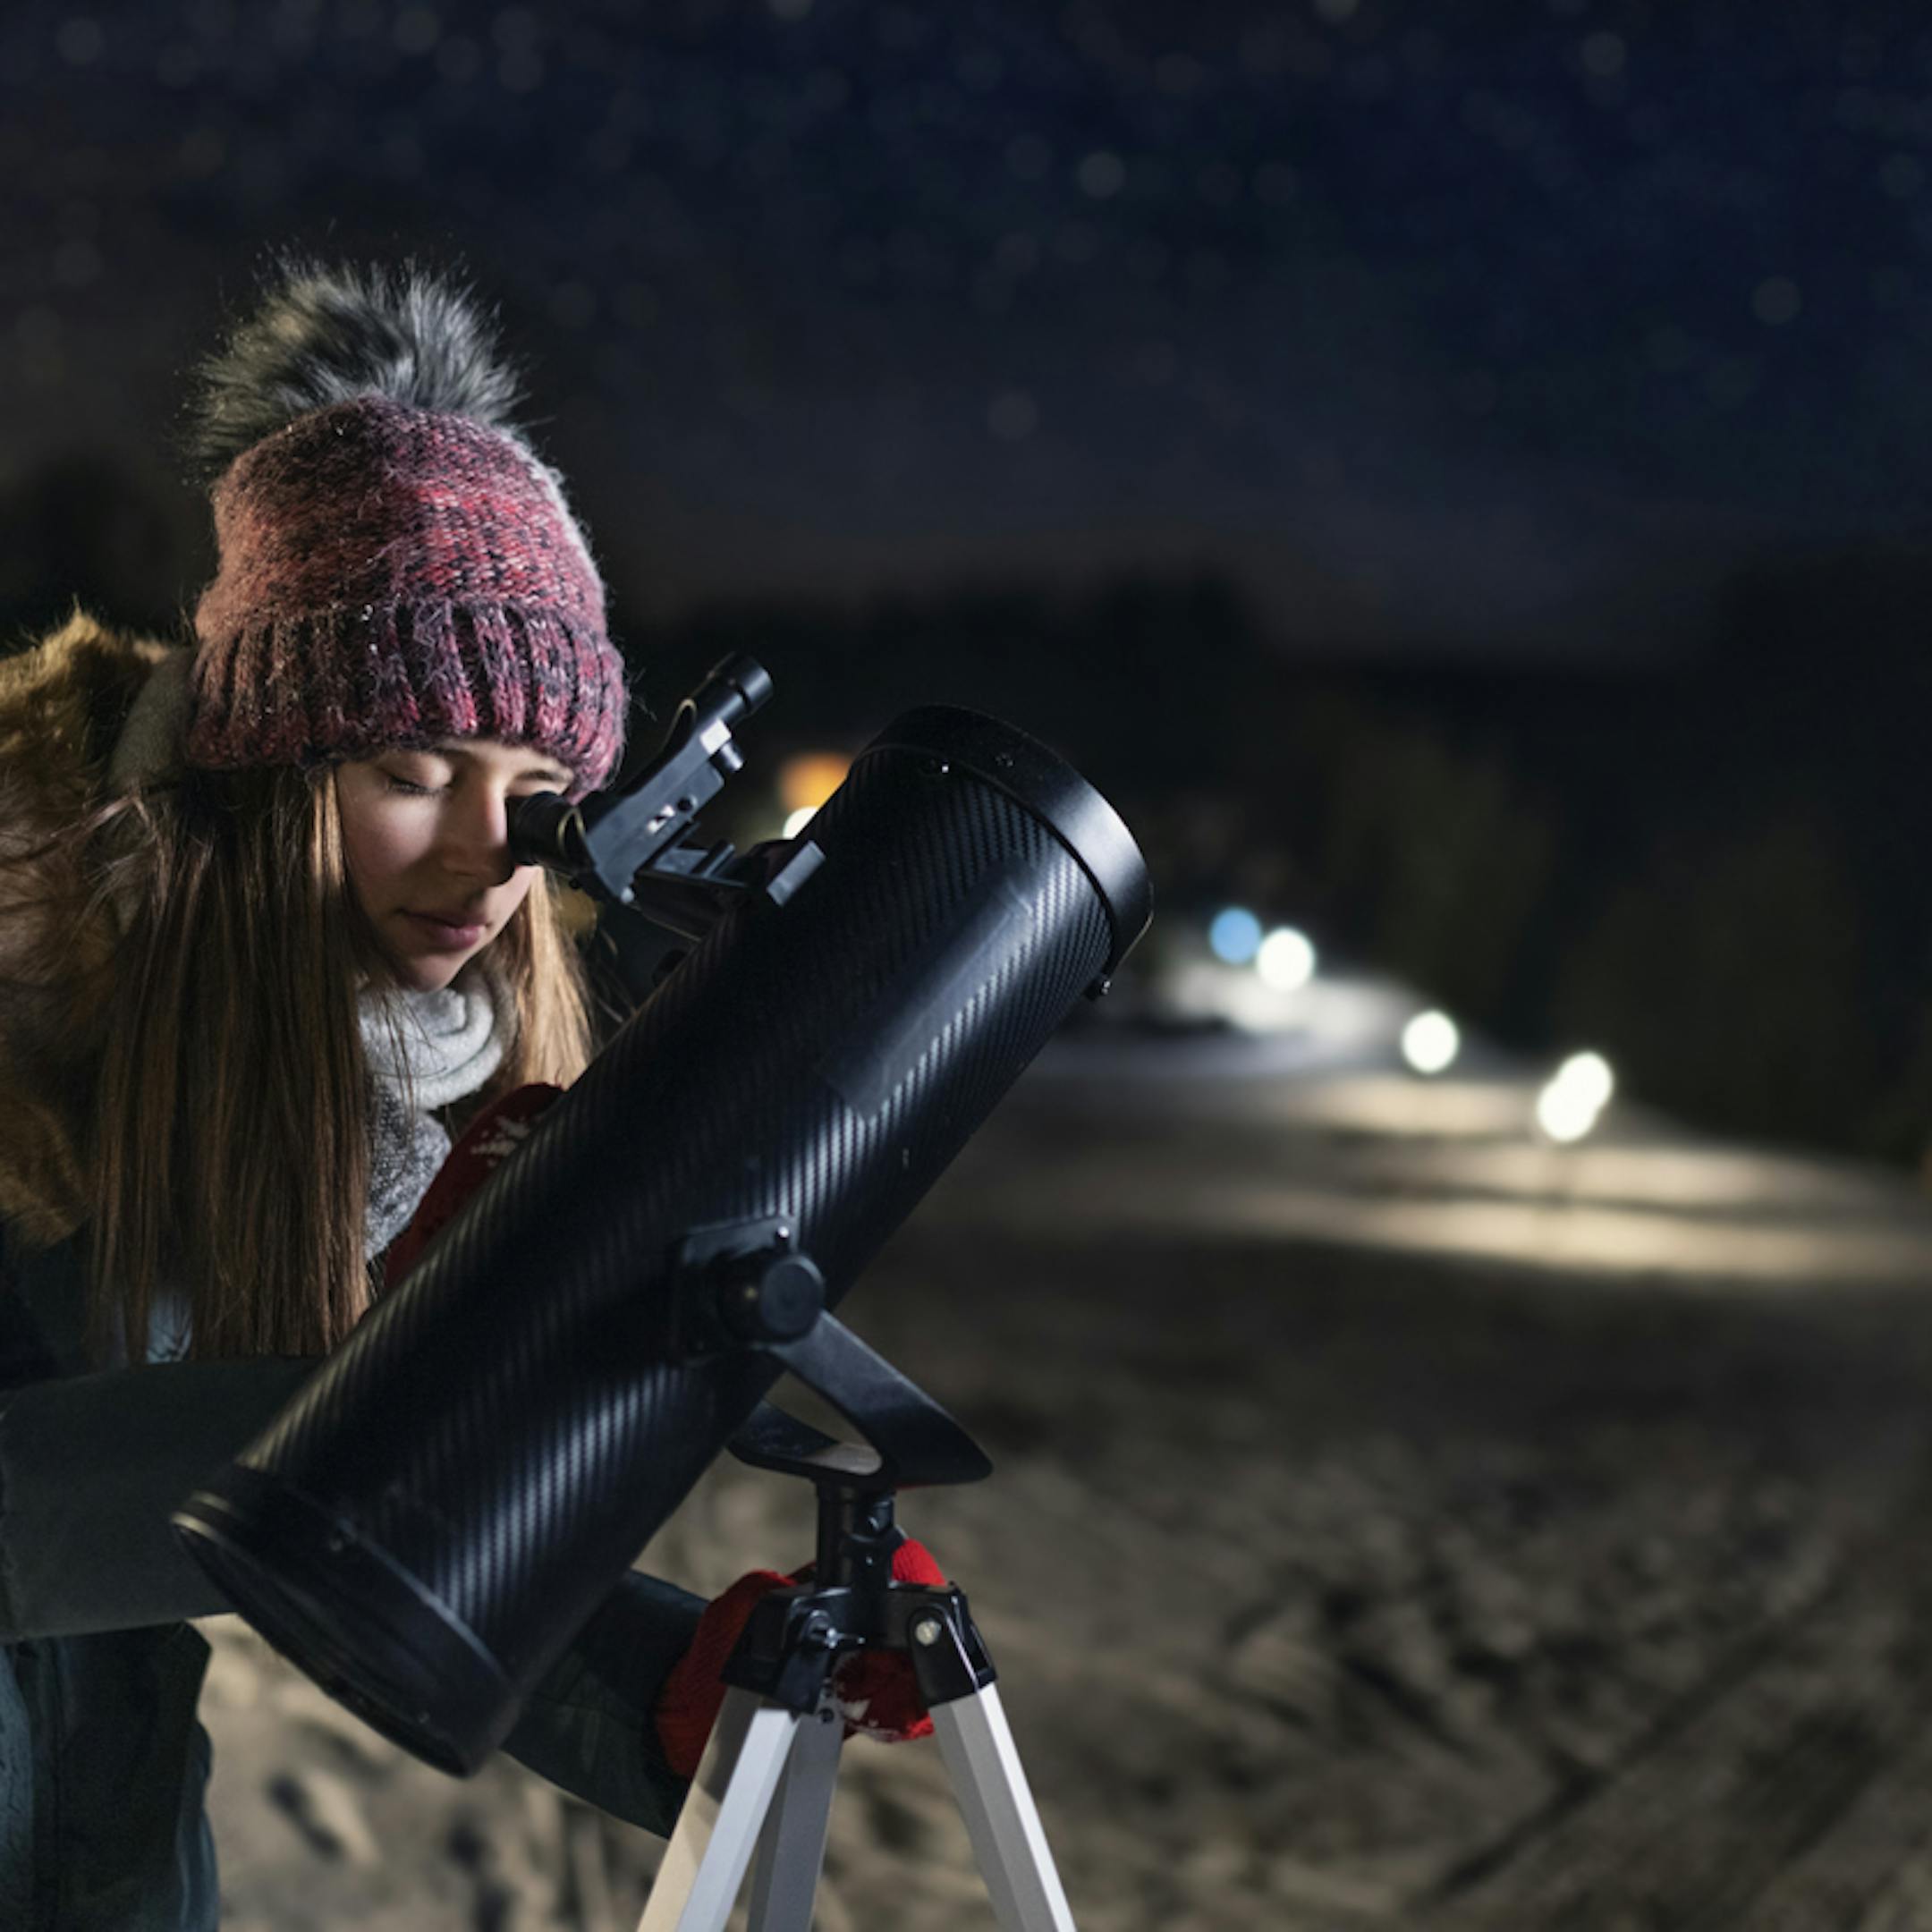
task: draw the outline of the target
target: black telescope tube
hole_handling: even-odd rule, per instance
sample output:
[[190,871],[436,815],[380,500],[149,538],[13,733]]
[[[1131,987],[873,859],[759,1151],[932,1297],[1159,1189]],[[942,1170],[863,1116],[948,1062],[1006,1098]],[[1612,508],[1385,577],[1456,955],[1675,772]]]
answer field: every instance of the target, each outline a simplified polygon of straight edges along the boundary
[[973,713],[925,710],[886,729],[809,827],[825,860],[783,902],[749,893],[685,961],[268,1429],[176,1513],[176,1532],[243,1615],[275,1646],[377,1729],[442,1769],[473,1771],[509,1730],[526,1696],[775,1380],[774,1359],[749,1350],[680,1361],[666,1346],[687,1239],[781,1224],[836,1302],[1078,1001],[1130,946],[1148,916],[1146,873],[1126,826],[1072,768],[1021,732]]

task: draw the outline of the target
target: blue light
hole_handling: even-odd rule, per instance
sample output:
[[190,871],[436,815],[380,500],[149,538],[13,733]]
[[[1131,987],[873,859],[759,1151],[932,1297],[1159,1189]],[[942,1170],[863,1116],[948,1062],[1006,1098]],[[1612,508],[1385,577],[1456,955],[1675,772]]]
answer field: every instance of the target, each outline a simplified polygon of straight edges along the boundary
[[1216,914],[1210,926],[1208,935],[1210,947],[1221,961],[1235,966],[1252,962],[1262,942],[1263,928],[1257,915],[1244,908],[1230,907]]

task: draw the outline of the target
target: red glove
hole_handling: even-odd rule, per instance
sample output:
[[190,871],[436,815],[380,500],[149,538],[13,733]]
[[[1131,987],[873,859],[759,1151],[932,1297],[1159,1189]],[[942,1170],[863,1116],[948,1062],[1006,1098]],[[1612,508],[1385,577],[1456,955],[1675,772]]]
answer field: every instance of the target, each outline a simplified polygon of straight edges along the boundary
[[[933,1724],[919,1693],[911,1662],[902,1653],[867,1650],[845,1659],[835,1675],[834,1689],[847,1724],[847,1737],[860,1733],[888,1743],[931,1735]],[[945,1588],[946,1580],[929,1554],[918,1541],[909,1538],[894,1552],[892,1572],[894,1581],[936,1589]]]
[[[747,1573],[706,1607],[691,1646],[665,1677],[655,1710],[657,1731],[668,1765],[686,1779],[694,1775],[724,1699],[725,1687],[720,1675],[758,1602],[773,1589],[787,1587],[801,1579],[767,1570]],[[844,1659],[835,1673],[834,1693],[847,1721],[846,1735],[864,1734],[887,1742],[929,1736],[933,1726],[919,1692],[911,1665],[904,1654],[866,1650]],[[907,1538],[893,1553],[893,1580],[941,1589],[946,1581],[930,1555],[918,1541]]]
[[666,1675],[655,1707],[655,1724],[667,1764],[680,1777],[690,1778],[695,1772],[726,1691],[720,1675],[758,1602],[772,1589],[787,1587],[794,1580],[774,1571],[759,1570],[742,1576],[705,1607],[691,1645]]
[[493,1174],[527,1139],[537,1119],[562,1095],[562,1088],[538,1081],[513,1089],[478,1114],[453,1148],[417,1208],[416,1214],[383,1255],[385,1285],[394,1288],[416,1264],[432,1240]]

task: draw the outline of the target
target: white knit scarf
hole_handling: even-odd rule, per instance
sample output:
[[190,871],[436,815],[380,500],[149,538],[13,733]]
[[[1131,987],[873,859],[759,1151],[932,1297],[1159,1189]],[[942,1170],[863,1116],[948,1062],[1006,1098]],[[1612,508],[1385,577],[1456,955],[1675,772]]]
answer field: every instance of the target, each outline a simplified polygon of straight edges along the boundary
[[358,998],[361,1036],[374,1086],[366,1250],[371,1258],[380,1254],[407,1224],[451,1148],[451,1137],[434,1112],[479,1090],[498,1070],[515,1025],[510,995],[478,960],[470,962],[446,989],[394,992],[366,988]]

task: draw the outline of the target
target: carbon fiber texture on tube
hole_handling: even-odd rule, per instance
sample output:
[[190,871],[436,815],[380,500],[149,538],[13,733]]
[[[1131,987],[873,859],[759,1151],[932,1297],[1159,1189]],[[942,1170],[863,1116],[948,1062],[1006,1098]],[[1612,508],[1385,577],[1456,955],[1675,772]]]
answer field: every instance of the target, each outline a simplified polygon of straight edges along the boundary
[[809,826],[825,862],[782,907],[759,895],[733,911],[623,1029],[564,1098],[270,1428],[176,1517],[183,1538],[257,1628],[379,1728],[445,1769],[472,1770],[511,1727],[520,1703],[776,1378],[773,1360],[746,1352],[680,1365],[664,1357],[675,1252],[691,1231],[783,1216],[837,1300],[978,1127],[1109,959],[1114,935],[1107,904],[1065,842],[1006,792],[941,757],[880,740]]

